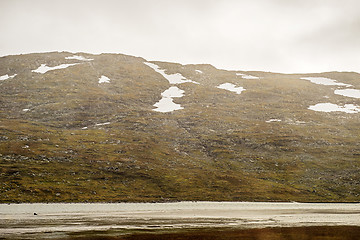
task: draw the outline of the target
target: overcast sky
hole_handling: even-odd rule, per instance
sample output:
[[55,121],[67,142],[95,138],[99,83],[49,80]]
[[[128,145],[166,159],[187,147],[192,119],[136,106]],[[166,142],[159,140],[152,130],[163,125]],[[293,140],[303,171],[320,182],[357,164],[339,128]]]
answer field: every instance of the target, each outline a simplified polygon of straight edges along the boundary
[[0,55],[53,51],[64,51],[98,53],[104,52],[121,53],[143,57],[149,60],[158,60],[185,63],[209,63],[219,68],[233,70],[255,70],[290,73],[301,72],[348,71],[360,72],[360,0],[175,0],[12,0],[0,0]]

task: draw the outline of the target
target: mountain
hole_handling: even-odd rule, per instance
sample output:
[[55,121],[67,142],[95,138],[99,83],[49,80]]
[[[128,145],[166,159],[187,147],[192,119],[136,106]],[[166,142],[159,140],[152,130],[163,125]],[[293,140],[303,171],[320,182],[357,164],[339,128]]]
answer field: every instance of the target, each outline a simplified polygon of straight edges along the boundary
[[310,74],[285,74],[265,72],[224,71],[207,64],[180,65],[176,63],[149,61],[142,58],[118,54],[93,55],[85,53],[53,52],[0,57],[0,202],[108,202],[129,201],[134,202],[149,201],[269,201],[348,202],[360,201],[360,74],[353,72],[333,72]]

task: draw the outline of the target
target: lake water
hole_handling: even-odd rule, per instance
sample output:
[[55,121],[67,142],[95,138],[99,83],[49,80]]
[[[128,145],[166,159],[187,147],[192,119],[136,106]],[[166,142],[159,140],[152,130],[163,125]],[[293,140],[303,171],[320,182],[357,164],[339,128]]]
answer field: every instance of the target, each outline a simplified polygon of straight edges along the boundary
[[237,228],[241,229],[248,228],[314,226],[360,226],[360,204],[316,203],[260,203],[238,202],[177,202],[175,203],[115,203],[109,204],[105,203],[83,204],[0,204],[0,238],[19,239],[66,238],[69,234],[93,231],[102,232],[109,231],[118,235],[131,233],[135,231],[157,230],[161,231],[178,229],[209,228]]

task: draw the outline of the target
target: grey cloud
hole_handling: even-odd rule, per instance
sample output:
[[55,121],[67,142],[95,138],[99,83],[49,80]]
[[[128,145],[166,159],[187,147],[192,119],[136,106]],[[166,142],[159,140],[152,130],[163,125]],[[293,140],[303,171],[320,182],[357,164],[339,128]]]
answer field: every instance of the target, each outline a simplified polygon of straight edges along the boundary
[[[333,66],[346,69],[354,69],[353,63],[359,51],[359,32],[360,1],[350,0],[231,0],[187,0],[177,1],[155,0],[101,0],[51,0],[0,0],[0,31],[2,35],[0,39],[0,55],[42,51],[64,50],[94,52],[117,52],[140,56],[153,60],[160,60],[187,63],[209,63],[221,68],[286,72],[324,71],[329,70],[327,66],[319,64],[332,56]],[[314,51],[319,53],[315,62],[313,54]],[[351,63],[346,59],[353,59]]]

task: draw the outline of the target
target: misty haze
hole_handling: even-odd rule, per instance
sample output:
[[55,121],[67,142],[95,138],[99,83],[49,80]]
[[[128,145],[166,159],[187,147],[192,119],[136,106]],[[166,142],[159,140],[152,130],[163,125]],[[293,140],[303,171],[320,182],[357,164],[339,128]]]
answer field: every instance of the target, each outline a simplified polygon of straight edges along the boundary
[[177,1],[88,1],[2,0],[0,6],[0,144],[0,239],[288,239],[356,239],[360,234],[360,127],[360,51],[359,47],[360,7],[358,1],[311,0]]

